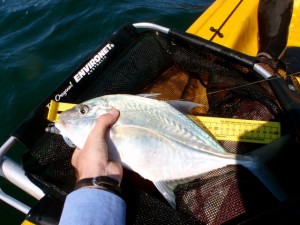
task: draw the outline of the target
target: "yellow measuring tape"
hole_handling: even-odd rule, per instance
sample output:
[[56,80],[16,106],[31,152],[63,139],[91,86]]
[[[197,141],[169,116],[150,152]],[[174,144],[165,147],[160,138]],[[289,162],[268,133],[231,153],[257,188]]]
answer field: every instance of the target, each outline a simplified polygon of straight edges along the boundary
[[[218,140],[222,140],[240,142],[245,142],[266,144],[271,142],[277,139],[281,136],[281,127],[279,122],[261,121],[255,120],[235,119],[229,118],[209,117],[188,115],[188,117],[201,127],[205,126],[208,131]],[[75,106],[76,104],[58,102],[51,100],[47,119],[50,121],[55,122],[59,115],[59,113]]]
[[265,144],[269,143],[277,139],[281,136],[281,127],[279,122],[262,121],[254,120],[237,119],[227,118],[208,117],[198,116],[189,116],[194,122],[201,125],[202,124],[208,129],[217,140],[222,140],[240,142],[260,143]]

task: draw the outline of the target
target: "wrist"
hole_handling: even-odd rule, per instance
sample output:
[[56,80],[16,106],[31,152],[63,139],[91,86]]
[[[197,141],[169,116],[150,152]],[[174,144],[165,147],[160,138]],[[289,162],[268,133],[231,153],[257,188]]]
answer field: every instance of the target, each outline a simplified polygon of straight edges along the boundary
[[107,174],[107,170],[102,166],[98,166],[94,167],[90,166],[86,166],[83,168],[78,168],[77,170],[78,174],[77,175],[77,179],[78,181],[83,179],[96,177],[105,176],[110,176]]
[[120,183],[122,179],[122,170],[118,171],[110,171],[109,169],[105,168],[98,166],[100,167],[94,168],[78,169],[77,172],[77,181],[88,178],[98,177],[107,176],[105,177],[110,177],[116,180]]

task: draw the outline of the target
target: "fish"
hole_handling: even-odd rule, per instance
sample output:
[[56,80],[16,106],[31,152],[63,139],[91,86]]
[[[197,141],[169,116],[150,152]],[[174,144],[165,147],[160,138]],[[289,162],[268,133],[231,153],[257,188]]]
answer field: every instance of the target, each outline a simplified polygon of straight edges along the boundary
[[[172,207],[176,207],[174,191],[177,185],[191,181],[205,173],[229,165],[242,165],[255,174],[271,191],[277,198],[283,201],[286,197],[284,192],[274,177],[272,177],[263,163],[277,153],[272,148],[271,155],[269,149],[262,148],[253,153],[241,155],[228,152],[204,129],[187,117],[186,112],[190,111],[197,104],[186,101],[162,101],[151,97],[127,94],[112,94],[98,97],[85,101],[61,113],[54,125],[61,135],[76,146],[82,149],[91,130],[99,117],[114,108],[120,111],[119,120],[109,129],[108,147],[110,160],[118,162],[124,167],[137,173],[146,179],[151,181],[170,204]],[[276,142],[273,146],[279,146]]]

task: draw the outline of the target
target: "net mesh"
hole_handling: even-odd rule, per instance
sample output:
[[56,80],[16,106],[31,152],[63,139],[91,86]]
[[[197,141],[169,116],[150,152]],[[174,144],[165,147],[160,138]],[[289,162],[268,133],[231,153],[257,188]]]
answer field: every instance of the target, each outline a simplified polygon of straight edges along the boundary
[[[191,49],[187,46],[182,46],[162,34],[155,32],[142,32],[139,37],[111,62],[91,84],[82,91],[82,95],[74,102],[78,103],[91,98],[107,94],[122,93],[160,93],[157,99],[166,100],[184,100],[193,101],[201,105],[192,111],[196,115],[262,120],[278,121],[281,110],[267,84],[260,81],[254,73],[243,67],[229,63],[209,53],[195,48]],[[202,175],[195,181],[178,186],[175,191],[177,208],[173,209],[165,201],[150,181],[145,180],[133,172],[125,171],[122,186],[124,197],[127,204],[127,224],[221,224],[225,222],[244,220],[271,207],[278,202],[253,175],[241,166],[228,166]],[[62,201],[74,187],[75,175],[70,160],[73,149],[67,146],[59,135],[46,134],[24,155],[23,164],[29,178],[46,193]],[[260,144],[239,143],[222,140],[221,144],[230,152],[239,153],[246,153],[258,148]]]

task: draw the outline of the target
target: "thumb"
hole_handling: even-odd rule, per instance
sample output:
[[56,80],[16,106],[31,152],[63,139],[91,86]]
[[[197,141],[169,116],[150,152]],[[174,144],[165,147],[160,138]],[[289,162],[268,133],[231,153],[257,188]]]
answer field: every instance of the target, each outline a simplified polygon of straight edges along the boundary
[[[110,127],[116,122],[119,117],[120,113],[118,110],[114,109],[112,109],[112,110],[105,114],[99,117],[95,125],[88,137],[88,139],[105,141],[105,135],[109,127]],[[88,140],[87,142],[89,142]]]
[[89,135],[83,148],[83,149],[76,148],[73,154],[71,162],[72,162],[72,165],[76,167],[82,160],[79,160],[79,159],[92,157],[93,159],[97,159],[101,161],[105,161],[106,162],[108,158],[108,151],[106,141],[105,139],[106,133],[109,127],[113,125],[117,120],[120,114],[118,110],[113,109],[109,112],[101,116],[100,117],[97,121],[95,126],[91,131]]

